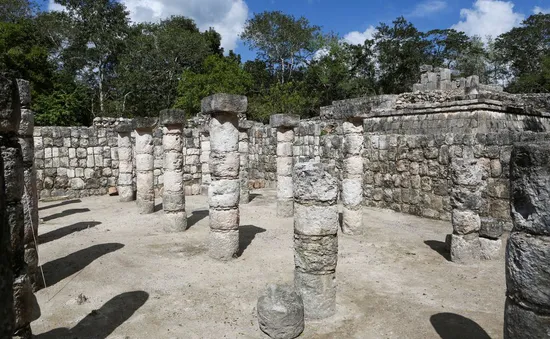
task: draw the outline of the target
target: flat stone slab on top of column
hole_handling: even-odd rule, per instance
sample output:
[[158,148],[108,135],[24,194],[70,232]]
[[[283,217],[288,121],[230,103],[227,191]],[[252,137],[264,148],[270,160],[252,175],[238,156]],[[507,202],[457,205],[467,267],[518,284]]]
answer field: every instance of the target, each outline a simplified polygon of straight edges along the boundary
[[136,144],[135,148],[136,158],[136,175],[137,197],[136,201],[138,208],[140,214],[149,214],[154,212],[155,197],[154,190],[154,148],[152,132],[158,122],[158,118],[150,117],[141,117],[133,119],[133,125],[136,131]]
[[239,248],[239,224],[240,220],[239,209],[240,187],[239,169],[240,165],[238,120],[238,114],[246,112],[248,99],[244,96],[227,94],[216,94],[201,100],[202,113],[211,114],[210,127],[210,161],[211,180],[208,192],[210,225],[209,242],[209,257],[219,260],[228,260],[238,255]]
[[164,153],[163,168],[164,170],[163,209],[168,222],[163,229],[169,232],[174,232],[185,231],[187,228],[187,217],[185,207],[185,192],[183,178],[183,167],[184,163],[183,144],[183,129],[186,123],[186,115],[185,111],[177,109],[166,109],[161,111],[159,121],[163,128],[163,137],[162,141]]
[[289,114],[275,114],[270,117],[270,125],[277,129],[277,146],[276,150],[277,160],[277,209],[276,213],[278,217],[285,218],[292,217],[294,213],[294,204],[292,191],[293,189],[292,172],[293,162],[293,154],[294,132],[293,128],[298,126],[300,120],[300,116]]

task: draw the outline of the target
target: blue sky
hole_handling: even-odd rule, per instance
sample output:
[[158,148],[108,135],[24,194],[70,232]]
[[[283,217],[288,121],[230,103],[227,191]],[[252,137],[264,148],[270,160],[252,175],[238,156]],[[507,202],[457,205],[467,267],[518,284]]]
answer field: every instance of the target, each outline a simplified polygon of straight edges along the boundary
[[[550,0],[517,0],[509,1],[487,0],[426,0],[422,1],[404,0],[121,0],[128,8],[133,21],[154,21],[174,15],[183,15],[193,18],[201,29],[213,27],[222,34],[222,44],[226,50],[233,49],[242,55],[244,60],[253,59],[255,54],[242,45],[238,37],[244,26],[246,19],[252,17],[255,12],[278,10],[297,16],[304,16],[313,24],[321,26],[325,32],[332,31],[352,43],[358,43],[371,36],[379,22],[390,22],[402,14],[419,29],[424,31],[436,28],[453,28],[463,31],[469,35],[490,35],[494,37],[519,25],[521,21],[536,11],[550,13]],[[58,9],[53,0],[49,0],[49,9]]]

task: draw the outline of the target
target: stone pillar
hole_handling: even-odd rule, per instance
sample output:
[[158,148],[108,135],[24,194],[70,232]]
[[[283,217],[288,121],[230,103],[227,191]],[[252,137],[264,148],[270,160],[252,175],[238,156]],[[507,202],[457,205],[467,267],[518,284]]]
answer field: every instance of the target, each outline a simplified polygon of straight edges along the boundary
[[135,194],[133,186],[133,150],[131,137],[131,133],[133,129],[132,121],[128,119],[119,119],[115,125],[115,129],[118,134],[118,148],[119,170],[119,174],[117,184],[117,189],[119,196],[119,200],[122,202],[127,202],[135,200]]
[[202,126],[200,129],[200,151],[201,173],[201,194],[206,195],[208,194],[208,190],[211,182],[210,163],[210,132],[207,126]]
[[294,248],[295,270],[295,286],[303,299],[306,318],[319,319],[331,316],[335,313],[336,293],[335,273],[336,269],[338,252],[338,240],[337,235],[339,220],[337,203],[338,189],[338,181],[322,163],[307,162],[297,164],[294,168],[294,199],[295,203],[294,220]]
[[164,229],[169,232],[178,232],[187,230],[187,217],[185,209],[185,192],[183,178],[183,165],[184,160],[183,151],[183,130],[186,119],[184,110],[168,109],[160,111],[160,123],[163,127],[163,137],[162,141],[164,154],[163,169],[164,172],[163,207],[164,212],[168,221]]
[[239,142],[240,164],[240,169],[239,173],[240,177],[240,204],[248,204],[250,200],[249,193],[249,137],[248,133],[253,124],[251,121],[239,121]]
[[346,234],[355,235],[363,233],[362,216],[363,192],[362,186],[363,184],[363,160],[362,156],[363,152],[363,120],[359,118],[351,118],[343,123],[344,142],[343,153],[343,168],[342,195],[343,211],[342,232]]
[[293,160],[294,127],[298,126],[299,122],[299,116],[287,114],[275,114],[270,117],[270,126],[277,129],[277,148],[276,152],[277,156],[277,216],[283,218],[292,217],[294,213],[293,186],[292,178]]
[[[34,298],[25,260],[25,229],[24,212],[22,201],[24,186],[24,174],[22,150],[19,142],[18,133],[21,117],[21,103],[17,83],[0,76],[0,88],[2,99],[2,107],[0,107],[0,132],[2,133],[0,141],[0,150],[3,166],[4,175],[3,180],[4,192],[5,220],[10,233],[11,253],[6,256],[11,264],[13,279],[0,282],[0,288],[4,289],[6,285],[12,280],[13,302],[13,312],[14,316],[12,328],[16,338],[31,338],[32,334],[30,326],[33,314],[33,302]],[[5,266],[2,270],[5,274],[7,270]],[[7,236],[6,231],[1,236]],[[0,293],[6,293],[3,289]]]
[[211,181],[208,194],[209,198],[210,233],[209,238],[209,253],[212,258],[220,260],[228,260],[237,255],[239,248],[239,204],[240,188],[239,169],[240,165],[238,143],[239,139],[238,122],[238,113],[246,112],[248,99],[244,96],[224,94],[216,94],[203,99],[201,103],[203,113],[210,114],[212,118],[210,122],[210,163]]
[[548,338],[550,334],[550,180],[550,143],[539,144],[531,143],[523,143],[515,144],[512,152],[510,177],[511,191],[511,211],[513,227],[506,249],[506,272],[507,294],[504,319],[504,339],[527,338]]
[[137,197],[137,205],[140,214],[149,214],[154,212],[155,199],[154,186],[154,154],[153,129],[157,123],[158,118],[135,118],[134,123],[136,144],[135,148],[136,158],[136,175]]
[[23,80],[17,80],[21,109],[21,118],[18,132],[22,153],[24,177],[23,195],[22,199],[24,222],[24,243],[25,259],[30,281],[34,292],[43,287],[43,279],[39,269],[39,261],[36,240],[38,236],[38,226],[39,222],[38,209],[37,178],[36,168],[34,162],[34,140],[33,136],[34,126],[34,114],[30,109],[31,98],[30,95],[30,86],[28,82]]

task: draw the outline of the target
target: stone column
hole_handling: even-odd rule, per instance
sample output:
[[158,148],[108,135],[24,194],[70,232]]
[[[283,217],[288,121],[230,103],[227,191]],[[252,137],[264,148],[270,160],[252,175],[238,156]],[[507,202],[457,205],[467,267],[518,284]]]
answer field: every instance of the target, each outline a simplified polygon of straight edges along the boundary
[[17,80],[21,109],[21,118],[18,132],[22,153],[24,177],[23,195],[22,199],[24,222],[24,242],[25,260],[31,284],[34,292],[43,287],[43,279],[39,269],[39,261],[36,240],[38,236],[38,226],[39,222],[38,209],[37,178],[36,168],[34,162],[34,140],[33,136],[34,126],[34,114],[30,109],[31,98],[30,95],[30,86],[28,82],[23,80]]
[[550,143],[539,144],[531,143],[523,143],[515,144],[512,152],[510,177],[511,191],[511,213],[514,226],[508,241],[506,252],[506,272],[507,294],[504,319],[504,339],[527,338],[548,338],[550,334],[550,180]]
[[115,129],[118,134],[118,146],[119,174],[117,184],[118,184],[117,189],[119,196],[119,200],[122,202],[129,202],[135,200],[135,194],[133,186],[133,150],[131,137],[131,133],[133,129],[132,121],[128,119],[119,119],[115,125]]
[[[33,294],[25,260],[25,231],[24,212],[22,201],[24,186],[24,174],[22,150],[19,142],[18,133],[21,117],[21,104],[17,83],[0,76],[0,88],[3,107],[0,107],[0,131],[2,135],[0,141],[0,150],[3,166],[4,178],[5,200],[3,206],[5,206],[5,221],[10,231],[11,253],[6,256],[11,264],[13,279],[0,282],[1,288],[13,280],[13,310],[14,316],[12,328],[14,332],[14,337],[21,338],[31,338],[32,334],[30,326],[33,314]],[[6,266],[2,271],[6,272]],[[5,231],[2,236],[6,236]]]
[[343,123],[344,142],[343,153],[343,168],[342,195],[343,211],[342,232],[346,234],[355,235],[363,233],[362,216],[363,192],[362,186],[363,184],[363,121],[361,118],[350,118]]
[[156,126],[158,118],[138,118],[134,119],[134,123],[136,144],[135,148],[136,158],[136,175],[137,197],[137,205],[140,214],[149,214],[154,212],[155,199],[154,186],[154,154],[153,129]]
[[295,203],[294,220],[294,248],[295,270],[295,286],[303,299],[306,318],[319,319],[331,316],[335,313],[336,297],[336,285],[335,281],[338,250],[338,240],[337,235],[339,220],[337,203],[338,189],[338,180],[333,176],[324,164],[309,162],[297,164],[294,168],[294,199]]
[[249,137],[248,133],[253,124],[251,121],[239,121],[239,142],[240,164],[240,169],[239,173],[240,177],[240,204],[248,204],[250,200],[249,193]]
[[277,148],[276,152],[277,158],[277,216],[283,218],[292,217],[294,213],[293,186],[292,177],[293,159],[294,127],[298,126],[299,122],[299,116],[287,114],[275,114],[270,117],[270,126],[277,129]]
[[208,190],[211,182],[210,163],[210,132],[208,126],[201,126],[199,136],[200,134],[200,151],[201,173],[201,195],[208,195]]
[[164,154],[163,169],[164,188],[163,191],[163,209],[168,222],[164,229],[169,232],[178,232],[187,230],[187,217],[185,209],[185,192],[183,178],[183,165],[184,160],[183,153],[184,149],[183,144],[183,130],[186,119],[184,110],[168,109],[160,111],[160,123],[163,127],[163,137],[162,141]]
[[238,113],[246,112],[248,99],[244,96],[224,94],[216,94],[203,99],[201,103],[203,113],[209,114],[213,117],[210,121],[210,161],[211,181],[208,194],[209,198],[210,233],[209,238],[209,254],[212,258],[220,260],[228,260],[237,255],[239,248],[239,204],[240,188],[239,169],[240,165],[238,143],[239,138],[238,123]]

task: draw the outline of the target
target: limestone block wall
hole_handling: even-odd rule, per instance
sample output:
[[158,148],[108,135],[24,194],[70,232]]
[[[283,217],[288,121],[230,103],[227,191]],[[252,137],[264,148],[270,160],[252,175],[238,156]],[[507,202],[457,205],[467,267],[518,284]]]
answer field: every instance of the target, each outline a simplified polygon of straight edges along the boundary
[[275,129],[268,125],[256,125],[249,129],[249,160],[250,172],[249,170],[250,186],[253,188],[262,188],[267,187],[272,188],[276,188],[276,144],[276,129]]

